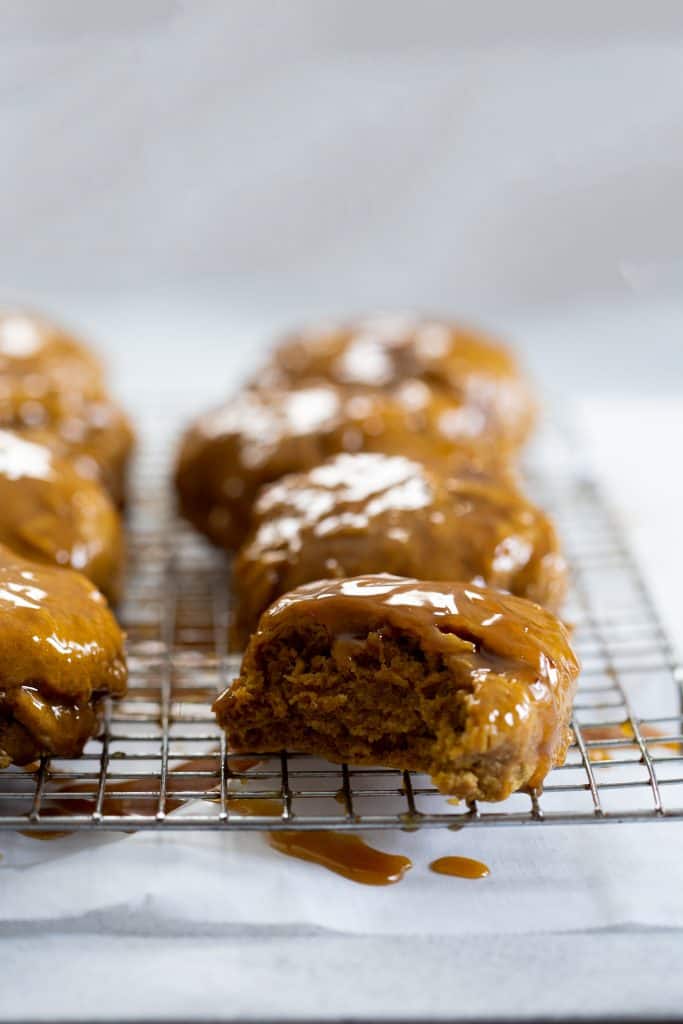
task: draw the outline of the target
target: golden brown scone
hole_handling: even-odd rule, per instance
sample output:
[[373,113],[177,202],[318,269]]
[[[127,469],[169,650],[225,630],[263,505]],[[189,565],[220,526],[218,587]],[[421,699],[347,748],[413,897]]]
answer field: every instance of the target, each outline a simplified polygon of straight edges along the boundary
[[98,733],[101,703],[106,693],[119,698],[126,692],[127,675],[122,634],[101,593],[84,576],[71,570],[43,565],[27,560],[0,544],[0,761],[0,765],[29,763],[44,754],[66,757],[79,756],[88,738]]
[[91,479],[101,480],[118,504],[124,502],[126,471],[134,440],[131,424],[121,409],[107,395],[102,367],[96,356],[84,345],[47,320],[22,312],[0,312],[0,427],[15,430],[28,439],[50,444],[58,454],[73,460],[78,470]]
[[333,454],[345,451],[379,451],[441,464],[499,468],[508,464],[507,455],[486,433],[486,424],[477,411],[458,404],[418,381],[409,381],[392,392],[355,392],[330,384],[284,390],[248,390],[198,420],[184,436],[177,464],[176,481],[181,513],[215,543],[229,550],[240,545],[249,530],[253,503],[260,487],[292,472],[306,471]]
[[79,404],[75,403],[69,416],[46,426],[21,426],[12,428],[23,438],[46,445],[59,457],[70,461],[78,473],[86,479],[99,482],[107,491],[118,506],[125,505],[126,498],[128,468],[134,446],[135,436],[130,422],[121,407],[107,397],[94,400],[85,399]]
[[255,629],[261,613],[280,595],[300,585],[322,578],[353,576],[379,572],[447,580],[470,580],[532,599],[556,612],[566,591],[567,571],[553,526],[545,515],[511,484],[491,476],[462,469],[451,477],[437,473],[423,464],[402,457],[374,453],[339,454],[307,472],[286,476],[262,489],[255,504],[252,530],[236,558],[233,574],[236,609],[233,630],[233,646],[238,649]]
[[529,385],[512,353],[504,345],[482,332],[453,322],[412,315],[384,315],[360,318],[351,322],[322,325],[291,335],[274,350],[270,362],[259,374],[254,386],[290,386],[319,381],[329,381],[345,387],[392,388],[408,380],[419,380],[457,400],[479,410],[486,418],[489,430],[497,434],[513,447],[519,446],[528,436],[535,418],[535,405]]
[[119,599],[122,579],[124,555],[123,535],[120,517],[109,496],[100,485],[81,476],[70,462],[60,459],[46,446],[24,440],[13,432],[0,430],[0,541],[21,555],[34,560],[68,567],[83,573],[114,603]]
[[552,614],[526,600],[468,584],[418,581],[385,574],[309,583],[280,598],[263,615],[245,653],[239,678],[217,700],[213,707],[234,751],[269,752],[290,749],[356,765],[380,765],[428,773],[440,791],[465,799],[502,800],[520,788],[539,788],[551,767],[563,762],[570,739],[570,714],[579,665],[564,627]]
[[0,423],[23,423],[30,425],[51,422],[61,417],[70,407],[73,395],[95,397],[102,395],[105,387],[103,366],[92,351],[57,325],[36,315],[19,310],[0,310]]

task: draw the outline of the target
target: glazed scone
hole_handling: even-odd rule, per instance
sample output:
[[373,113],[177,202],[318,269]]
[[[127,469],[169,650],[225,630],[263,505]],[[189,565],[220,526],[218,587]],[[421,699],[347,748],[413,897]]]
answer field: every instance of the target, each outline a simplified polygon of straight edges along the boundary
[[0,425],[19,424],[33,425],[58,420],[69,410],[74,396],[95,398],[103,394],[105,386],[103,366],[92,351],[57,325],[39,316],[19,310],[0,310]]
[[392,392],[352,392],[331,384],[281,390],[248,390],[195,422],[183,438],[176,470],[176,483],[181,513],[215,543],[229,550],[237,548],[249,531],[253,503],[260,487],[289,473],[309,470],[330,455],[345,451],[375,451],[398,454],[451,467],[465,463],[477,467],[508,467],[507,456],[486,433],[486,425],[478,413],[430,390],[423,382],[411,381]]
[[40,317],[20,311],[0,311],[0,428],[16,430],[28,439],[50,444],[58,454],[72,459],[80,472],[103,483],[117,503],[122,503],[125,491],[126,468],[133,446],[133,431],[125,414],[107,395],[102,365],[93,352],[58,326]]
[[122,579],[124,556],[123,534],[120,517],[109,496],[99,484],[82,477],[70,463],[57,457],[47,446],[27,441],[10,431],[0,430],[0,542],[26,558],[67,567],[82,572],[115,604],[119,599]]
[[135,436],[129,419],[118,404],[106,397],[98,399],[83,399],[79,402],[74,401],[69,415],[47,425],[15,425],[12,429],[23,438],[49,446],[57,456],[70,461],[78,473],[86,479],[99,482],[108,492],[116,505],[123,506],[126,500],[128,469],[135,442]]
[[408,380],[419,380],[480,411],[486,418],[490,429],[513,446],[519,446],[528,436],[535,418],[535,403],[528,383],[510,349],[483,332],[449,321],[410,314],[396,315],[384,314],[360,318],[354,321],[315,326],[287,337],[273,352],[270,361],[255,381],[255,386],[290,386],[319,381],[330,381],[342,386],[392,389]]
[[103,696],[124,696],[127,678],[122,634],[101,593],[82,575],[67,569],[46,566],[27,560],[0,544],[0,750],[0,765],[27,764],[46,754],[67,757],[80,756],[87,740],[99,731]]
[[243,658],[240,676],[215,702],[214,710],[233,751],[268,752],[288,749],[354,765],[382,765],[429,774],[440,791],[463,799],[502,800],[517,790],[539,788],[549,770],[564,760],[570,740],[570,715],[579,665],[564,626],[552,614],[526,600],[468,584],[420,581],[384,575],[315,582],[301,587],[280,598],[264,614]]
[[254,631],[261,613],[280,595],[301,585],[321,578],[353,576],[381,572],[434,579],[472,581],[514,593],[558,611],[566,590],[567,570],[552,523],[509,482],[464,468],[448,477],[406,457],[371,453],[338,454],[308,472],[288,475],[262,489],[255,504],[252,530],[237,556],[233,568],[235,614],[231,645],[238,650]]

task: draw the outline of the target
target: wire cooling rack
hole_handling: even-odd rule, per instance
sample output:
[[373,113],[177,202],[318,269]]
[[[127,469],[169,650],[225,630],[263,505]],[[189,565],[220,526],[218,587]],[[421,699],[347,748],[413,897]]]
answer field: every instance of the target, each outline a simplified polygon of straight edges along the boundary
[[102,736],[90,742],[80,760],[45,759],[31,771],[10,769],[0,774],[0,828],[52,833],[75,830],[202,829],[302,829],[419,828],[671,820],[683,818],[683,738],[680,700],[683,678],[638,569],[594,483],[574,473],[532,480],[535,497],[555,517],[571,564],[574,585],[565,618],[575,626],[574,638],[583,663],[573,723],[575,740],[564,765],[550,773],[542,793],[516,794],[501,804],[455,803],[438,794],[427,776],[387,769],[332,765],[294,752],[277,752],[269,756],[231,755],[210,711],[211,702],[237,672],[237,662],[226,653],[229,583],[228,566],[198,538],[168,516],[169,501],[145,466],[139,476],[159,497],[134,501],[129,586],[121,616],[128,634],[130,687],[127,699],[106,709]]

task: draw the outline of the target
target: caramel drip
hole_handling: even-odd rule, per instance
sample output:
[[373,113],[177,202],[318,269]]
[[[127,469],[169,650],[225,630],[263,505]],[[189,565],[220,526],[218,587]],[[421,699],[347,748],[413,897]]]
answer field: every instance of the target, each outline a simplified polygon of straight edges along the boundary
[[430,870],[438,874],[467,879],[477,879],[489,876],[490,870],[486,864],[477,860],[458,856],[445,856],[430,863]]
[[59,831],[52,831],[48,832],[33,830],[20,830],[20,833],[26,837],[41,841],[51,841],[67,837],[74,834],[74,832],[69,830]]
[[352,881],[365,885],[384,886],[399,882],[412,866],[410,859],[401,855],[392,855],[369,846],[357,836],[333,832],[285,832],[269,832],[268,841],[272,848],[287,855],[318,864]]
[[[371,847],[357,836],[339,832],[287,830],[268,832],[267,840],[272,849],[288,856],[315,863],[354,882],[375,886],[385,886],[401,881],[404,875],[412,866],[410,859],[400,855],[389,854]],[[280,817],[282,812],[281,801],[253,798],[228,800],[228,806],[233,813],[255,817]]]
[[[602,761],[611,760],[618,756],[620,751],[628,750],[638,746],[632,728],[628,721],[625,722],[602,726],[583,726],[581,731],[584,739],[590,742],[599,741],[628,739],[634,741],[630,744],[611,747],[591,747],[588,750],[590,761]],[[644,723],[639,725],[640,734],[645,739],[659,739],[667,734],[651,724]],[[665,741],[653,745],[676,752],[680,752],[682,744],[677,741]]]
[[[369,846],[361,838],[348,834],[322,831],[301,832],[289,831],[268,832],[267,840],[271,848],[286,855],[318,864],[333,872],[360,884],[382,886],[393,884],[401,880],[413,864],[407,857],[389,854]],[[228,807],[233,813],[253,817],[279,818],[282,811],[281,801],[255,798],[235,798],[228,801]],[[155,813],[158,807],[157,798],[127,800],[119,796],[104,798],[103,813],[123,816]],[[90,813],[92,809],[90,800],[63,800],[61,806],[52,807],[43,812],[47,816],[77,812]],[[168,778],[166,809],[170,812],[185,801],[173,798],[172,793],[183,791],[187,784],[185,779],[174,777],[171,771]],[[145,780],[128,780],[116,785],[116,792],[145,792],[149,785]],[[21,833],[33,839],[45,840],[61,838],[74,833],[66,832],[42,832],[27,830]],[[192,770],[215,766],[215,759],[207,757],[206,762],[197,760],[181,765],[177,770]],[[89,784],[88,791],[96,792],[95,784]],[[258,762],[243,762],[249,767]],[[86,787],[78,787],[80,793]]]
[[[105,794],[102,806],[102,815],[125,817],[156,814],[158,810],[158,795],[141,796],[155,789],[156,779],[131,779],[109,780],[116,793],[131,793],[130,798]],[[49,796],[49,805],[41,810],[41,818],[58,817],[65,814],[91,814],[93,810],[93,799],[97,791],[97,782],[84,782],[61,788],[56,795],[74,793],[83,794],[83,797],[55,799]],[[188,802],[187,798],[175,796],[193,787],[187,777],[181,777],[176,773],[187,772],[212,771],[216,769],[216,754],[184,762],[169,770],[167,780],[165,810],[167,814]],[[44,832],[29,829],[21,831],[23,835],[40,840],[49,840],[71,835],[71,831]],[[234,771],[245,772],[262,762],[259,758],[241,758],[231,761],[231,767]],[[254,801],[256,805],[264,801]],[[212,786],[210,792],[217,788]]]

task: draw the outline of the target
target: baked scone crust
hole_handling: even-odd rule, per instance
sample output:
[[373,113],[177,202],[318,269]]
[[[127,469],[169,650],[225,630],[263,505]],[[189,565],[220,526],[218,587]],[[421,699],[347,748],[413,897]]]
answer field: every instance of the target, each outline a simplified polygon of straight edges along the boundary
[[105,384],[103,365],[92,350],[56,324],[35,314],[20,310],[0,310],[0,424],[24,423],[28,425],[55,421],[68,413],[74,396],[96,398],[104,394]]
[[442,792],[465,799],[502,800],[519,788],[538,788],[552,766],[563,762],[570,739],[570,714],[579,667],[564,625],[550,613],[529,601],[471,585],[376,575],[311,583],[282,596],[263,615],[245,653],[239,678],[219,697],[213,707],[234,751],[270,752],[285,749],[321,756],[340,763],[380,765],[428,773]]
[[175,477],[181,513],[216,544],[232,551],[244,540],[250,528],[253,504],[260,487],[292,472],[306,471],[338,452],[375,451],[398,454],[450,468],[465,464],[502,473],[510,472],[508,453],[487,431],[486,421],[479,411],[458,403],[418,381],[408,381],[393,391],[352,391],[329,383],[300,388],[244,391],[224,405],[199,418],[187,432],[181,444]]
[[257,386],[290,386],[319,381],[330,381],[344,387],[393,388],[408,380],[419,380],[484,413],[490,428],[513,446],[519,446],[529,435],[535,419],[535,403],[528,383],[511,351],[503,344],[482,331],[451,321],[409,313],[372,315],[345,322],[323,324],[289,335],[275,348],[267,365],[253,383]]
[[125,413],[107,394],[103,368],[97,356],[85,345],[57,325],[41,317],[21,311],[2,311],[0,315],[0,428],[15,430],[25,438],[49,445],[59,455],[73,461],[77,469],[87,477],[102,482],[117,503],[122,505],[125,495],[126,473],[134,442],[133,429]]
[[26,764],[45,754],[67,757],[79,756],[87,739],[98,732],[101,702],[105,695],[124,696],[128,676],[123,648],[124,638],[102,594],[82,574],[29,561],[0,544],[0,765]]
[[316,579],[386,572],[401,576],[464,581],[469,580],[526,597],[557,612],[566,592],[567,570],[553,526],[541,510],[528,501],[512,483],[465,467],[448,476],[405,457],[371,453],[338,454],[305,473],[288,475],[262,489],[255,504],[252,529],[234,562],[233,571],[235,606],[232,646],[239,650],[255,629],[260,615],[279,595]]
[[124,506],[126,499],[128,470],[135,443],[135,434],[129,418],[117,403],[106,397],[95,399],[84,399],[74,402],[68,416],[43,425],[16,424],[11,428],[22,437],[50,447],[56,455],[71,462],[78,473],[86,479],[96,481],[106,489],[117,506]]
[[68,567],[83,573],[115,604],[119,599],[124,565],[123,531],[119,514],[110,497],[99,484],[80,475],[71,463],[58,457],[46,446],[25,440],[14,432],[0,430],[0,541],[24,557],[49,564]]

